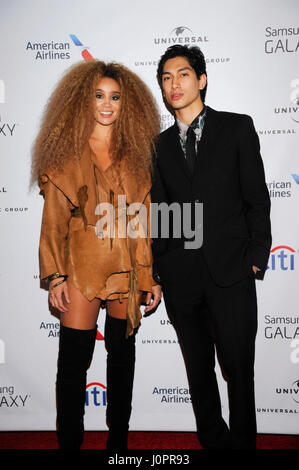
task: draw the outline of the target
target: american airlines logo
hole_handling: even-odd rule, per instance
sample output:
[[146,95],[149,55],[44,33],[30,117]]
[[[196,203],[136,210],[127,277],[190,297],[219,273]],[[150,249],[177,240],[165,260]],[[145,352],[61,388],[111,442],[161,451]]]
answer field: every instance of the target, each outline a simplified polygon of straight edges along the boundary
[[81,54],[84,60],[94,59],[93,58],[93,57],[89,52],[87,49],[90,47],[84,45],[77,37],[76,35],[72,34],[69,35],[75,45],[76,46],[81,50]]

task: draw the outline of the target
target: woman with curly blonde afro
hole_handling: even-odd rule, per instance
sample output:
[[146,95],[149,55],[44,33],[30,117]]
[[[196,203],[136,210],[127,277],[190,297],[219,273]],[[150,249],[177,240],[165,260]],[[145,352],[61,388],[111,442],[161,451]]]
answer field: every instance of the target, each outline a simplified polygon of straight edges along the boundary
[[135,338],[142,316],[139,308],[144,302],[146,316],[154,311],[161,299],[161,290],[152,277],[152,262],[149,217],[152,157],[159,132],[159,117],[155,102],[148,88],[138,76],[120,64],[89,60],[71,67],[57,85],[46,107],[39,133],[34,144],[32,163],[32,182],[38,181],[44,200],[39,252],[41,277],[49,285],[49,306],[60,313],[60,335],[56,386],[57,400],[57,432],[60,449],[79,449],[83,443],[86,376],[93,353],[97,330],[97,318],[101,307],[106,307],[106,315],[104,336],[107,353],[107,425],[109,429],[107,449],[126,449],[127,445],[135,362]]

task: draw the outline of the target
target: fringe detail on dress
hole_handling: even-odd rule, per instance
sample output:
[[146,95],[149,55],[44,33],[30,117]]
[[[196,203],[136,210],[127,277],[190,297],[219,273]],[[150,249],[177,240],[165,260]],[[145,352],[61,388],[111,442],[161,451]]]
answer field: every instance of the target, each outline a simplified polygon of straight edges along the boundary
[[85,184],[84,186],[80,187],[77,195],[80,209],[84,224],[85,231],[86,231],[87,223],[87,219],[84,211],[87,200],[88,200],[87,187]]
[[140,308],[140,293],[138,287],[138,283],[137,270],[135,266],[132,272],[131,270],[130,272],[129,293],[128,297],[127,314],[127,323],[126,338],[133,334],[134,329],[138,327],[140,323],[142,316]]

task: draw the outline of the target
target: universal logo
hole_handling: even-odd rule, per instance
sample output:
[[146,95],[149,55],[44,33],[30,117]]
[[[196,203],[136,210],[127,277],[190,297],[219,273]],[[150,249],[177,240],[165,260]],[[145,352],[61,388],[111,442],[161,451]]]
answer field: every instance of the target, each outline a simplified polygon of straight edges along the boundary
[[278,107],[274,108],[274,113],[277,114],[281,114],[288,115],[294,122],[299,123],[299,78],[296,78],[291,81],[290,86],[290,105],[288,106],[282,107]]
[[21,214],[25,213],[27,214],[29,209],[27,208],[29,207],[0,207],[0,211],[1,213],[12,214]]
[[276,394],[285,395],[290,396],[293,400],[295,402],[298,404],[299,404],[299,379],[296,379],[291,385],[291,387],[283,388],[276,388]]
[[167,36],[159,37],[154,37],[154,44],[159,45],[161,44],[169,46],[177,44],[188,45],[198,45],[198,43],[202,43],[210,41],[206,35],[199,35],[195,33],[189,28],[185,26],[176,26]]

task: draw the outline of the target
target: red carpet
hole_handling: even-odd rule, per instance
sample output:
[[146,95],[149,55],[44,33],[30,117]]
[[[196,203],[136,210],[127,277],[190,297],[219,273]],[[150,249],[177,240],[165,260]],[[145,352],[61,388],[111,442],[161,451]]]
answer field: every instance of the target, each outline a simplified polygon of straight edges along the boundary
[[[201,449],[195,433],[179,432],[135,432],[133,431],[129,433],[129,449]],[[0,450],[17,449],[57,449],[57,441],[55,432],[47,432],[0,432]],[[257,440],[257,449],[299,449],[299,435],[258,435]],[[85,440],[82,449],[105,449],[105,445],[107,432],[95,432],[89,431],[85,433]]]

